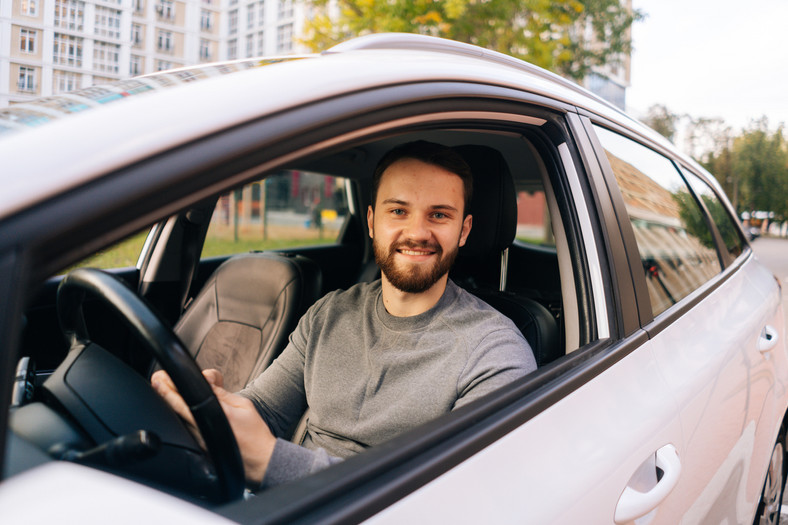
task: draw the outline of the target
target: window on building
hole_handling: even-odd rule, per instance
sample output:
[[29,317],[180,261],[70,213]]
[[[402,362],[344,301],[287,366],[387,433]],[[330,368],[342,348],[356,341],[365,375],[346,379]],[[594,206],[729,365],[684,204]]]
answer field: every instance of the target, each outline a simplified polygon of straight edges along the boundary
[[143,70],[142,64],[144,59],[140,56],[135,55],[131,55],[130,60],[130,72],[129,70],[130,75],[134,76],[142,74]]
[[292,51],[293,47],[293,23],[287,23],[289,24],[280,25],[277,30],[277,53],[286,53]]
[[249,4],[247,8],[247,29],[251,30],[252,29],[254,28],[255,20],[255,10],[253,5]]
[[19,92],[30,93],[36,93],[36,72],[35,68],[22,66],[19,69],[19,75],[17,87]]
[[597,134],[604,148],[625,203],[637,244],[646,279],[653,314],[658,315],[694,291],[721,271],[721,266],[715,245],[702,209],[674,164],[667,158],[652,150],[609,130],[596,127]]
[[95,6],[95,34],[100,36],[117,39],[120,39],[120,29],[121,11],[101,6]]
[[228,33],[232,35],[233,34],[237,33],[238,27],[238,10],[236,9],[228,12]]
[[25,53],[36,53],[36,47],[37,31],[29,29],[21,28],[20,31],[20,50]]
[[94,55],[93,66],[95,70],[117,74],[119,71],[119,65],[120,45],[98,41],[96,41],[94,45]]
[[244,55],[248,58],[254,56],[254,44],[255,42],[254,35],[251,34],[246,37],[246,55]]
[[136,24],[132,24],[132,45],[135,47],[141,47],[143,39],[144,30],[141,24]]
[[264,24],[265,18],[265,0],[260,0],[258,3],[258,25],[261,26]]
[[53,70],[53,90],[54,94],[59,94],[75,90],[79,87],[80,75],[76,73],[58,70]]
[[134,11],[136,14],[140,14],[144,13],[145,7],[145,1],[143,0],[133,0],[133,7]]
[[54,22],[56,27],[77,31],[82,31],[84,26],[84,18],[85,4],[83,1],[71,0],[55,0],[55,17]]
[[38,15],[38,10],[39,0],[21,0],[21,10],[22,14],[26,16],[37,17]]
[[211,42],[206,39],[200,39],[200,59],[204,61],[211,59]]
[[172,0],[159,0],[159,1],[156,7],[156,10],[159,17],[166,20],[174,20],[175,14],[174,4]]
[[257,51],[259,55],[264,55],[265,53],[264,38],[265,36],[264,31],[259,31],[257,34]]
[[201,9],[201,29],[205,31],[211,31],[213,26],[213,14],[211,10]]
[[228,41],[227,48],[227,53],[228,59],[236,59],[237,57],[237,39],[232,39]]
[[55,32],[54,39],[53,62],[57,64],[82,67],[82,59],[83,39],[78,37],[56,33]]
[[157,59],[156,66],[156,70],[158,71],[162,71],[166,70],[173,69],[173,63],[168,61],[158,60]]
[[278,15],[280,20],[293,18],[294,13],[293,8],[293,4],[292,0],[279,0],[278,11]]
[[158,35],[158,49],[163,52],[171,52],[174,50],[173,39],[173,35],[171,31],[159,30]]

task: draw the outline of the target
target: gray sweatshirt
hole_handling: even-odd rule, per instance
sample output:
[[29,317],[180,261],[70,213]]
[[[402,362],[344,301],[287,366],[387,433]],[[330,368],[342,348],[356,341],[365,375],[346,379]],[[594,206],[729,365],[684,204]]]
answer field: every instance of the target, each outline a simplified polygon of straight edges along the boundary
[[[253,401],[264,420],[278,439],[262,487],[268,487],[299,478],[386,441],[403,432],[462,406],[536,369],[535,359],[528,343],[510,320],[479,299],[449,281],[442,297],[433,308],[414,317],[394,317],[387,312],[382,301],[380,280],[328,294],[309,309],[291,336],[289,344],[272,365],[239,393]],[[303,448],[286,440],[308,406],[310,410]]]

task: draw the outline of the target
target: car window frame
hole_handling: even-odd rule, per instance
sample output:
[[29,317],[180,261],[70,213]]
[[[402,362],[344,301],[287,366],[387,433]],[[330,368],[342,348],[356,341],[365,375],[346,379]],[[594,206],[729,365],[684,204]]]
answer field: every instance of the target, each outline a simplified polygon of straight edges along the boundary
[[[629,273],[636,289],[640,327],[653,337],[689,311],[699,302],[712,293],[724,283],[739,266],[738,262],[743,260],[744,253],[731,264],[727,265],[723,264],[720,272],[663,312],[655,316],[652,310],[635,237],[622,195],[603,147],[592,127],[597,125],[619,134],[667,158],[673,165],[689,189],[694,199],[698,200],[695,191],[687,182],[681,170],[685,163],[672,151],[643,135],[608,119],[584,110],[581,118],[583,125],[590,137],[598,160],[602,168],[604,183],[619,221],[619,229],[624,240],[629,261]],[[721,237],[715,226],[712,231],[717,253],[722,252]],[[707,224],[714,224],[706,208],[701,201],[700,208]]]

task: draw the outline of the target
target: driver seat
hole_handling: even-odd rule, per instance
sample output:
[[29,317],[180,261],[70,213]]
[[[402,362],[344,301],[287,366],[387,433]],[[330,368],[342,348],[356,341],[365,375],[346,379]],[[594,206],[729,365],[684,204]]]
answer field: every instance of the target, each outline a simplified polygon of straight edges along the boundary
[[322,274],[319,266],[309,258],[293,254],[255,252],[235,256],[222,263],[213,273],[174,328],[175,332],[190,351],[201,369],[214,368],[222,372],[226,389],[232,392],[240,390],[266,368],[286,346],[288,337],[303,314],[320,296],[322,285]]

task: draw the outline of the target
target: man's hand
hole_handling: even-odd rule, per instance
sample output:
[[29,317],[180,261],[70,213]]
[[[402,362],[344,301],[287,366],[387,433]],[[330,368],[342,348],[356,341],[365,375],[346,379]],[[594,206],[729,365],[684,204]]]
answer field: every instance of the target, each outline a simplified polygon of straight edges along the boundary
[[[244,465],[246,480],[251,486],[260,486],[272,454],[276,440],[250,400],[242,396],[229,392],[223,388],[223,375],[217,370],[209,369],[203,371],[203,375],[211,386],[229,422],[237,441]],[[167,373],[161,370],[154,373],[151,378],[151,384],[156,391],[188,425],[190,430],[195,436],[203,447],[205,446],[190,410]]]

